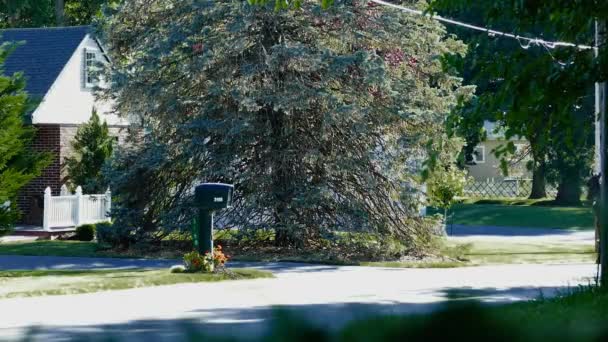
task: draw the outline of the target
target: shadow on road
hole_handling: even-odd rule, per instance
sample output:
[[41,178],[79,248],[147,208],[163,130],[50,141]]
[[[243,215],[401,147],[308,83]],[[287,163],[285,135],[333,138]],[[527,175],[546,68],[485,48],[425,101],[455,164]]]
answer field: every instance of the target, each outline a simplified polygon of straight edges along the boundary
[[[307,326],[326,331],[335,332],[346,325],[355,321],[363,321],[378,317],[429,313],[457,303],[461,305],[480,302],[496,304],[524,300],[567,293],[571,290],[567,287],[545,287],[541,288],[517,287],[500,289],[494,288],[445,288],[438,291],[430,291],[424,295],[432,294],[441,297],[443,301],[416,302],[334,303],[233,308],[218,308],[192,311],[185,314],[185,319],[175,319],[141,320],[118,324],[107,324],[83,326],[65,326],[31,327],[23,340],[47,341],[64,340],[91,341],[124,341],[209,340],[205,337],[220,338],[234,338],[238,340],[264,340],[283,325],[285,317],[290,317]],[[0,329],[0,334],[5,336],[6,330]],[[152,317],[163,313],[150,313]]]

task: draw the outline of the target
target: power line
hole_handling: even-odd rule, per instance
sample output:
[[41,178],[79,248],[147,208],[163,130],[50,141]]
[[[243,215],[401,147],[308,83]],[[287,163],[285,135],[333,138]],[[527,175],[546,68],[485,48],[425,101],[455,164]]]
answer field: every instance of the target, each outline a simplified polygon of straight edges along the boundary
[[394,8],[408,13],[427,17],[446,23],[474,30],[486,33],[489,35],[494,36],[511,38],[517,40],[522,48],[527,49],[532,45],[542,46],[548,49],[554,49],[560,47],[569,47],[581,50],[597,50],[598,48],[593,46],[576,44],[574,43],[557,41],[548,41],[538,38],[532,38],[518,35],[511,33],[499,31],[454,20],[429,13],[419,10],[408,8],[401,5],[394,4],[381,0],[369,0],[369,1],[377,4]]

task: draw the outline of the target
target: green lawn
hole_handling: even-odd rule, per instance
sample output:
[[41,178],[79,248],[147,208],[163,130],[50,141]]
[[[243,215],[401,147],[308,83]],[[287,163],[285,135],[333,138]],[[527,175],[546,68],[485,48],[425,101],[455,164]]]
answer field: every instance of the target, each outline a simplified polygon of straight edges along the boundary
[[[457,224],[471,226],[498,226],[519,227],[542,228],[558,228],[576,230],[593,230],[593,215],[591,207],[565,207],[536,204],[524,201],[522,205],[466,203],[458,204],[452,208],[450,222]],[[436,213],[439,211],[431,209],[429,213]]]
[[139,251],[123,251],[119,252],[111,250],[100,248],[96,242],[66,241],[53,240],[55,241],[43,240],[42,241],[22,242],[14,242],[0,243],[0,255],[48,256],[85,257],[101,257],[124,258],[175,258],[180,259],[184,253],[177,253],[173,251],[159,251],[153,254],[140,253]]
[[242,279],[269,278],[273,277],[270,272],[250,269],[231,269],[231,275],[221,273],[217,274],[189,273],[171,273],[168,269],[163,270],[98,270],[76,271],[59,270],[43,271],[6,271],[0,272],[0,298],[25,297],[48,295],[59,295],[84,293],[174,284],[180,283],[211,282]]
[[61,256],[84,257],[96,257],[103,256],[103,253],[99,253],[97,243],[93,242],[67,241],[34,241],[32,242],[22,242],[0,243],[0,255],[16,255],[39,256]]
[[364,262],[358,264],[365,266],[407,268],[445,268],[471,266],[506,264],[583,263],[595,262],[597,256],[592,245],[586,244],[554,243],[521,243],[477,241],[465,244],[448,242],[446,254],[452,260],[424,262],[399,261],[385,262]]
[[464,253],[463,257],[470,265],[511,264],[569,263],[592,262],[596,261],[596,256],[593,245],[585,244],[561,243],[511,243],[503,242],[499,243],[484,241],[476,241],[469,244],[468,248]]

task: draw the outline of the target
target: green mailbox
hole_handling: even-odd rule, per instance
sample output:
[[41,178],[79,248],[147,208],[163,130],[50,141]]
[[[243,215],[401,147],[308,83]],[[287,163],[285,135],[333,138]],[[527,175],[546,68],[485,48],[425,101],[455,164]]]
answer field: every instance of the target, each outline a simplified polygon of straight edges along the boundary
[[198,220],[196,220],[195,232],[193,232],[194,243],[198,248],[199,253],[204,254],[208,252],[213,252],[213,215],[214,211],[230,207],[232,204],[234,186],[229,184],[217,183],[203,183],[195,188],[195,203],[199,210]]

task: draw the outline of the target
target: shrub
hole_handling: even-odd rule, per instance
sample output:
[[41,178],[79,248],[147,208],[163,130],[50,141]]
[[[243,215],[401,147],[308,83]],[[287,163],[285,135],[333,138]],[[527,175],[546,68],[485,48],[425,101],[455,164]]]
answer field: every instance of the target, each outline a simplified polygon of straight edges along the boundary
[[213,258],[214,265],[216,268],[220,267],[224,267],[229,258],[223,253],[221,245],[219,245],[214,249]]
[[384,260],[394,260],[408,254],[409,250],[405,244],[395,237],[379,233],[363,232],[343,232],[332,234],[327,238],[329,242],[327,248],[334,257],[339,259],[375,261]]
[[275,236],[275,229],[257,228],[258,229],[249,228],[240,228],[238,229],[224,229],[218,230],[214,236],[214,240],[225,245],[234,246],[241,248],[244,250],[253,250],[269,246],[274,246]]
[[14,208],[14,202],[12,205],[10,201],[8,201],[3,204],[0,204],[0,237],[10,234],[13,230],[13,223],[17,220],[18,214],[16,208]]
[[98,243],[112,247],[124,248],[128,248],[135,240],[133,235],[131,231],[127,228],[120,226],[115,226],[107,222],[103,223],[97,224],[97,228],[96,233]]
[[77,227],[75,232],[75,236],[74,238],[79,241],[92,241],[94,238],[96,234],[96,226],[92,224],[85,224]]
[[85,193],[100,193],[105,192],[107,186],[102,179],[101,169],[105,162],[112,154],[114,139],[109,133],[109,129],[107,123],[98,116],[97,112],[94,108],[92,114],[88,122],[80,126],[71,144],[74,152],[72,157],[65,159],[70,181],[74,186],[81,185]]
[[186,269],[183,265],[175,265],[171,267],[170,270],[171,273],[183,273],[187,270]]
[[214,261],[210,253],[206,253],[204,256],[197,252],[193,251],[184,255],[184,258],[183,258],[186,270],[193,273],[198,272],[213,272],[214,268]]

